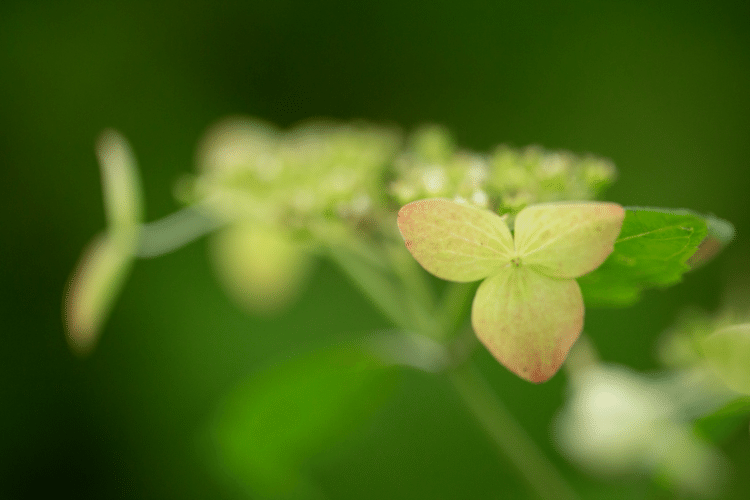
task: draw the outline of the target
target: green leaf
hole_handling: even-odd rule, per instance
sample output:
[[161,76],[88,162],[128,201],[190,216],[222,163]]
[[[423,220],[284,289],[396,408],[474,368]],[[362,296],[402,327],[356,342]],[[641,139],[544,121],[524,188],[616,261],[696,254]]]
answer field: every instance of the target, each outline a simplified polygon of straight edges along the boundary
[[700,418],[695,422],[694,427],[698,434],[714,442],[722,441],[728,438],[740,427],[747,424],[748,418],[750,414],[750,397],[741,397],[728,403],[716,411],[710,414]]
[[241,486],[252,498],[281,499],[307,499],[323,497],[305,472],[305,466],[315,454],[331,447],[333,443],[342,442],[382,404],[392,388],[395,372],[362,351],[330,349],[289,360],[253,375],[229,393],[214,419],[210,428],[218,468],[233,484]]
[[745,323],[722,328],[702,339],[701,346],[705,357],[709,365],[721,380],[731,389],[744,394],[750,394],[750,323]]
[[635,303],[639,298],[642,290],[654,287],[665,287],[679,282],[683,273],[691,268],[685,263],[695,252],[707,233],[707,226],[704,219],[687,211],[671,211],[649,208],[629,208],[626,212],[620,235],[615,244],[614,251],[602,265],[594,271],[578,279],[586,304],[590,306],[625,306]]

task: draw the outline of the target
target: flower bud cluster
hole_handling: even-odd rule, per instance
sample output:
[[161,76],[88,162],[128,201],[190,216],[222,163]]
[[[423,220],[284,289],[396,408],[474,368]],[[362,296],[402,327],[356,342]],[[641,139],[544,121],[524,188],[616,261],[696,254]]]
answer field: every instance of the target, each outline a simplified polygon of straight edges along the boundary
[[378,194],[376,190],[382,171],[391,160],[398,144],[398,135],[389,130],[358,124],[347,125],[331,122],[316,122],[303,124],[285,132],[263,122],[242,118],[234,118],[220,123],[207,133],[199,150],[198,161],[201,174],[193,181],[189,198],[201,204],[220,217],[230,220],[250,220],[263,222],[269,225],[302,226],[314,217],[329,217],[358,220],[370,216]]
[[327,240],[331,232],[329,226],[340,229],[336,222],[359,224],[372,216],[383,170],[392,160],[398,144],[398,136],[391,131],[358,124],[347,125],[321,121],[302,124],[288,131],[281,131],[267,123],[245,118],[232,118],[218,124],[208,131],[198,150],[199,175],[183,184],[184,200],[205,209],[213,216],[227,223],[211,240],[212,255],[218,276],[230,295],[242,307],[255,313],[277,312],[294,300],[307,278],[311,264],[305,245],[313,232],[316,240]]
[[459,199],[486,208],[490,207],[491,201],[486,189],[490,171],[486,159],[479,154],[457,150],[448,132],[440,126],[429,126],[420,129],[412,135],[408,149],[397,158],[394,163],[395,178],[390,182],[389,189],[391,195],[400,206],[418,199],[438,197]]
[[532,146],[519,150],[501,144],[489,156],[457,149],[447,131],[439,127],[432,126],[418,130],[411,139],[409,149],[396,159],[394,166],[396,176],[389,186],[390,195],[401,205],[418,199],[430,197],[447,197],[468,202],[478,206],[504,212],[516,213],[529,204],[556,201],[594,199],[600,191],[614,180],[616,173],[614,166],[610,161],[592,156],[579,157],[565,151],[547,151],[537,146]]
[[260,221],[273,226],[302,227],[317,218],[341,220],[358,224],[372,218],[386,194],[399,206],[418,199],[433,197],[449,198],[505,213],[516,213],[529,204],[552,201],[592,199],[615,178],[615,169],[610,161],[591,156],[579,157],[564,151],[548,151],[534,145],[520,150],[500,145],[489,155],[458,149],[448,131],[438,126],[425,126],[412,134],[405,149],[398,155],[399,135],[392,130],[365,125],[320,121],[302,124],[288,131],[281,131],[268,123],[246,118],[232,118],[218,124],[207,133],[199,150],[198,161],[200,173],[189,185],[187,201],[200,204],[223,219]]
[[566,151],[548,151],[538,146],[530,146],[520,150],[501,145],[495,149],[489,160],[491,174],[488,183],[488,190],[499,197],[502,211],[518,212],[528,204],[570,200],[589,200],[595,198],[601,190],[614,180],[617,171],[611,161],[589,155],[580,157]]

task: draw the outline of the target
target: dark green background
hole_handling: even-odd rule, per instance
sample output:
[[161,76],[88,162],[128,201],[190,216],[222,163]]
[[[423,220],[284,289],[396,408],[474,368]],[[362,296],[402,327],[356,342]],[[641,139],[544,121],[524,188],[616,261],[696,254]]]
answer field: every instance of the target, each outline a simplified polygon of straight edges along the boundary
[[[82,361],[68,353],[61,322],[61,292],[84,244],[105,225],[93,142],[103,127],[116,127],[131,141],[141,166],[149,221],[178,208],[171,194],[177,176],[193,169],[194,146],[209,123],[228,114],[251,114],[284,125],[316,115],[397,123],[407,129],[426,121],[448,125],[463,146],[483,151],[500,142],[588,151],[614,159],[621,177],[606,197],[621,204],[692,208],[732,220],[739,238],[717,261],[691,275],[678,288],[650,292],[638,306],[628,309],[587,311],[587,327],[604,359],[647,370],[655,367],[654,340],[688,304],[716,311],[728,289],[748,283],[750,244],[750,5],[746,2],[496,2],[469,0],[447,2],[159,1],[5,1],[0,4],[0,201],[3,214],[0,251],[0,498],[39,498],[43,493],[80,498],[231,498],[236,493],[213,475],[198,441],[215,406],[235,383],[265,364],[389,325],[330,264],[321,262],[304,297],[285,315],[272,319],[247,317],[228,302],[210,273],[204,241],[157,260],[138,262],[94,355]],[[404,372],[394,398],[348,445],[323,452],[310,467],[330,498],[523,498],[527,491],[507,462],[502,461],[442,378]],[[480,367],[538,443],[552,454],[548,422],[563,399],[564,375],[538,387],[514,378],[482,351],[476,357]],[[590,498],[670,497],[643,479],[606,484],[586,477],[561,461],[561,467]],[[746,428],[737,430],[723,446],[739,468],[731,494],[745,499],[750,447]]]

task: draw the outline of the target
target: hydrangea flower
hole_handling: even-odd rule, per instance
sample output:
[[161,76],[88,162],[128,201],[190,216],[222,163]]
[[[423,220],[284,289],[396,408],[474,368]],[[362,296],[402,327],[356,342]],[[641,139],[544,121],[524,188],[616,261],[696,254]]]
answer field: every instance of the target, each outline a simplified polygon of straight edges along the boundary
[[580,289],[575,279],[597,268],[612,252],[626,212],[619,204],[598,202],[541,204],[525,207],[516,217],[513,235],[504,219],[491,211],[443,199],[425,199],[406,204],[398,213],[398,225],[409,251],[427,271],[442,279],[460,282],[484,280],[478,289],[472,305],[472,325],[478,337],[498,361],[520,377],[535,383],[546,381],[557,372],[583,328],[584,306]]

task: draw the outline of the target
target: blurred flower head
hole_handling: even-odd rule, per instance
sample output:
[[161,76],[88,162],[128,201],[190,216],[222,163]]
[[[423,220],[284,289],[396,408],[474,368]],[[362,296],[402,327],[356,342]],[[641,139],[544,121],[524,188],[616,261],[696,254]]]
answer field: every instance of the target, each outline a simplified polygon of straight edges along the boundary
[[230,295],[241,305],[254,312],[276,312],[296,298],[309,272],[311,260],[309,252],[321,240],[336,244],[328,238],[342,237],[353,228],[365,226],[374,218],[383,195],[379,184],[383,171],[392,158],[398,145],[398,134],[391,130],[360,124],[344,124],[328,121],[319,121],[301,124],[288,131],[282,131],[267,123],[249,118],[234,117],[224,120],[210,129],[201,142],[197,157],[199,173],[190,184],[186,198],[226,224],[214,237],[212,246],[213,260],[218,274]]
[[315,219],[360,219],[371,216],[379,196],[379,182],[383,171],[394,155],[399,143],[398,134],[392,130],[359,123],[347,124],[330,121],[317,121],[301,124],[284,132],[267,123],[249,118],[235,117],[226,119],[209,129],[200,143],[197,158],[199,173],[186,197],[228,221],[257,221],[272,225],[298,227]]
[[554,422],[556,440],[563,454],[593,473],[612,476],[634,473],[646,473],[683,493],[705,497],[716,497],[727,473],[725,459],[713,446],[699,438],[695,433],[690,422],[683,418],[681,402],[665,381],[638,374],[626,368],[612,365],[592,365],[574,373],[571,395]]

